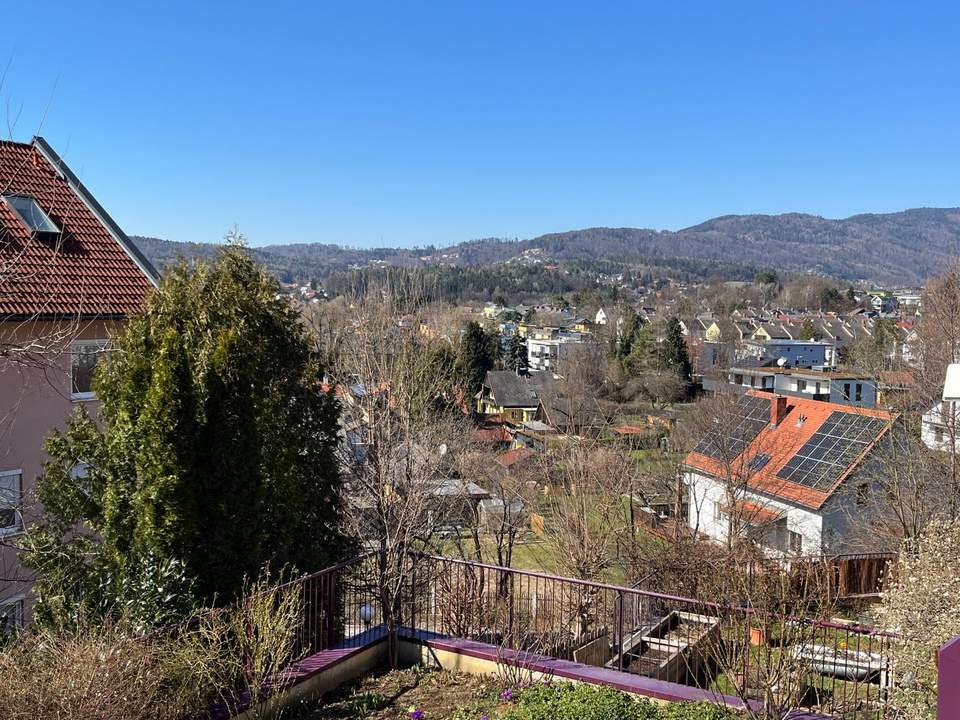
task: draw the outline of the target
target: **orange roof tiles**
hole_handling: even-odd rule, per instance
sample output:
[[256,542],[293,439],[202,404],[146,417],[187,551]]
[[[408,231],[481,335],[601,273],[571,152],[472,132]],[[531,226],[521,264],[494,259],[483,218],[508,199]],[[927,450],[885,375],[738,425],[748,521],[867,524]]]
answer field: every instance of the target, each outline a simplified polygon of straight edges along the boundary
[[[836,411],[859,415],[866,415],[892,421],[897,415],[882,410],[850,406],[790,396],[777,396],[768,393],[748,392],[752,396],[773,399],[778,397],[786,400],[786,414],[776,427],[765,426],[737,457],[728,463],[691,451],[683,461],[687,467],[716,478],[736,480],[763,494],[793,502],[814,509],[819,509],[848,476],[886,431],[888,426],[884,427],[862,453],[852,462],[831,487],[821,490],[792,482],[777,476],[779,472],[816,432],[831,414]],[[770,454],[770,459],[759,471],[750,471],[745,460],[759,453]],[[799,427],[797,419],[802,414],[805,419]]]
[[508,469],[517,464],[525,461],[535,456],[536,452],[525,447],[519,447],[510,450],[497,457],[495,461],[503,467]]
[[104,223],[113,223],[44,141],[38,138],[31,144],[0,141],[0,193],[27,194],[64,230],[59,236],[45,237],[33,235],[8,203],[0,199],[0,316],[106,316],[125,315],[138,311],[153,283],[146,273],[152,270],[136,249],[121,243],[130,243],[114,225],[119,240]]
[[472,439],[477,442],[491,443],[512,442],[512,436],[505,426],[499,424],[492,427],[478,428],[472,434]]

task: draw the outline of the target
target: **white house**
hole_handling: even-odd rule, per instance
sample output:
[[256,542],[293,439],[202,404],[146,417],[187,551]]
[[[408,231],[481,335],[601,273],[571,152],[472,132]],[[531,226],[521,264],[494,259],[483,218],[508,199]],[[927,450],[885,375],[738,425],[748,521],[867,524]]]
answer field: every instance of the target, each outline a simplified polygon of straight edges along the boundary
[[946,400],[938,403],[922,415],[921,438],[926,446],[932,449],[951,453],[954,439],[958,441],[958,449],[960,449],[960,437],[956,437],[960,415],[960,409],[954,401]]
[[[851,549],[850,524],[870,489],[856,473],[896,417],[885,411],[751,391],[739,399],[730,415],[704,436],[684,460],[684,476],[689,492],[689,524],[692,529],[719,542],[726,542],[731,532],[754,539],[770,556],[817,555]],[[853,492],[839,492],[843,487]]]
[[608,318],[603,308],[600,308],[597,312],[595,318],[595,325],[606,325]]

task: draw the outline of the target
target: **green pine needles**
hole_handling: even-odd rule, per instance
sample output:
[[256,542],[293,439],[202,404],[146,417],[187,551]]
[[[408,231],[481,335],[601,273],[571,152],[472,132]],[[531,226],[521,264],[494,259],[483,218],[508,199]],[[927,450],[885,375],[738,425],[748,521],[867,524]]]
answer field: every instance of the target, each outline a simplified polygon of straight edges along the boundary
[[168,622],[199,604],[231,601],[242,590],[245,578],[258,576],[263,568],[317,569],[334,560],[343,545],[339,531],[340,481],[336,457],[338,405],[322,388],[322,370],[294,310],[277,297],[277,284],[236,244],[223,249],[214,263],[171,266],[141,315],[131,319],[98,366],[94,386],[101,405],[97,422],[80,409],[46,444],[50,458],[36,488],[44,513],[25,538],[24,561],[37,572],[37,619],[54,625],[85,614],[122,616],[144,627]]

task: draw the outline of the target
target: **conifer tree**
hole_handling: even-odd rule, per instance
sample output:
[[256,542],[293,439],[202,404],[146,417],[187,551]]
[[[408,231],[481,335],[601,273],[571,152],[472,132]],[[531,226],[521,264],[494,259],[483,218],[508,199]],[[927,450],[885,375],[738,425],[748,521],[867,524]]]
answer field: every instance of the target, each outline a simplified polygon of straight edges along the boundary
[[505,367],[520,374],[527,374],[529,370],[529,363],[527,343],[524,338],[517,333],[514,333],[509,342],[505,354]]
[[479,391],[486,377],[487,372],[494,369],[498,355],[497,338],[492,334],[486,332],[476,321],[470,321],[466,326],[459,342],[457,358],[457,369],[467,389],[471,395]]
[[692,380],[692,367],[679,320],[674,317],[668,323],[666,333],[661,350],[661,361],[664,366],[675,372],[682,382],[689,384]]
[[36,488],[45,513],[26,538],[24,561],[37,572],[37,618],[49,622],[66,622],[79,611],[142,615],[156,609],[160,616],[136,618],[142,623],[156,624],[196,603],[227,602],[238,595],[246,578],[256,576],[264,566],[312,571],[334,560],[342,546],[338,529],[340,482],[336,457],[338,405],[322,388],[322,370],[294,310],[277,296],[277,283],[250,259],[246,249],[233,245],[222,250],[214,263],[170,267],[141,315],[131,319],[97,369],[94,388],[101,403],[98,422],[81,410],[46,442],[50,458]]

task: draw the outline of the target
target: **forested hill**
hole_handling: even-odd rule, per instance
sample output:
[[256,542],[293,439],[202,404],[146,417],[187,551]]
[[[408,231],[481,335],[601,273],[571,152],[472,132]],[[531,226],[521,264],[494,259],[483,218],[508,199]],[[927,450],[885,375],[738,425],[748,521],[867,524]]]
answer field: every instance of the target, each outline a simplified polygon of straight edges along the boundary
[[[437,265],[469,266],[509,262],[538,263],[594,262],[635,263],[654,267],[669,259],[687,259],[707,268],[713,260],[745,266],[771,267],[789,271],[813,271],[847,279],[870,280],[881,283],[918,283],[960,256],[960,208],[921,208],[886,214],[866,214],[835,220],[804,214],[722,216],[677,232],[630,228],[594,228],[549,234],[527,240],[481,239],[446,247],[357,249],[317,243],[269,246],[253,249],[256,256],[283,279],[322,278],[333,272],[372,265],[392,265],[414,267]],[[188,257],[212,254],[217,246],[179,243],[149,238],[133,237],[145,254],[161,267],[180,253]]]

